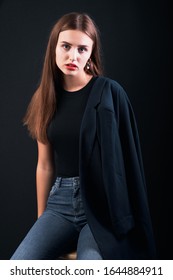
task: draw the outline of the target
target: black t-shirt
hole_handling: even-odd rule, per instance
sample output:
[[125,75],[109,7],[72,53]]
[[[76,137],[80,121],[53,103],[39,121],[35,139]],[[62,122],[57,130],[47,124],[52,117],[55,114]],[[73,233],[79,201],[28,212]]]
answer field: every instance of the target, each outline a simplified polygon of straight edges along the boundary
[[59,88],[58,91],[57,109],[53,118],[47,130],[48,134],[48,138],[53,147],[55,151],[56,157],[56,162],[57,176],[64,177],[72,177],[79,176],[79,139],[80,129],[81,123],[87,102],[91,89],[96,77],[93,77],[86,86],[79,90],[73,92],[69,92]]

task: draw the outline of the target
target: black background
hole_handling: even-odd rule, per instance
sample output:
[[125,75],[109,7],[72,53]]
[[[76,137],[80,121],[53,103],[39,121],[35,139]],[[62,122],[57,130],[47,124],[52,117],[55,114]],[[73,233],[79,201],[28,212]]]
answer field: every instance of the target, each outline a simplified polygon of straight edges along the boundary
[[172,220],[172,159],[171,150],[172,146],[171,99],[172,92],[171,83],[171,64],[172,38],[171,28],[172,22],[170,6],[168,0],[158,1],[122,0],[106,1],[50,0],[46,1],[36,0],[8,0],[0,2],[0,228],[0,259],[9,259],[12,253],[36,219],[36,206],[35,173],[37,154],[36,142],[31,139],[22,124],[22,120],[29,102],[39,82],[44,56],[50,31],[57,19],[65,13],[74,11],[87,12],[96,22],[101,32],[105,70],[105,75],[118,81],[125,89],[134,108],[139,130],[148,190],[148,194],[159,259],[173,259],[173,246],[171,228]]

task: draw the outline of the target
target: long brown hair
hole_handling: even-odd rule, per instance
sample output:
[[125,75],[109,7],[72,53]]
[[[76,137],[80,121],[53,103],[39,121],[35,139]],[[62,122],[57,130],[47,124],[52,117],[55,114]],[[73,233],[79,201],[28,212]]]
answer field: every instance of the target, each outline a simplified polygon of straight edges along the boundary
[[95,76],[102,75],[103,73],[101,59],[101,47],[100,42],[99,31],[96,25],[89,15],[82,13],[78,13],[75,12],[66,14],[59,19],[55,24],[52,29],[49,39],[45,56],[41,78],[40,84],[34,94],[30,102],[23,120],[24,123],[27,127],[32,138],[40,141],[45,144],[48,141],[47,136],[47,127],[55,112],[56,108],[56,86],[57,82],[61,80],[61,73],[58,69],[55,59],[55,51],[58,39],[59,33],[66,30],[78,30],[83,32],[89,36],[93,41],[93,50],[92,50],[90,67],[88,70],[85,66],[85,71],[89,74]]

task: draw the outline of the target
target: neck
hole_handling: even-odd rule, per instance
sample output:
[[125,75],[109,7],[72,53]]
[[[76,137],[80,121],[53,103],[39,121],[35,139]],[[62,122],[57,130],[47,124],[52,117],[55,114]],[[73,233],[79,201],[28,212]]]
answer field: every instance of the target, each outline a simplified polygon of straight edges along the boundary
[[68,91],[76,91],[81,89],[82,88],[91,80],[92,76],[87,74],[81,78],[77,77],[69,76],[64,76],[63,79],[63,88]]

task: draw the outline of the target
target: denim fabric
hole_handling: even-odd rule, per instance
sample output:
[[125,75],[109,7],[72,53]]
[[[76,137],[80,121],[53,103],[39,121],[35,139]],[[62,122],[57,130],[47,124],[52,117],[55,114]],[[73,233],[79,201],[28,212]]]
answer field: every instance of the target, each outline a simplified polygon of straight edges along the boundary
[[46,210],[35,223],[17,249],[11,258],[11,260],[24,260],[31,259],[29,260],[44,259],[56,259],[61,256],[61,255],[77,248],[77,259],[102,259],[98,248],[87,222],[83,206],[80,189],[79,177],[66,178],[58,177],[57,178],[51,190],[48,198]]

